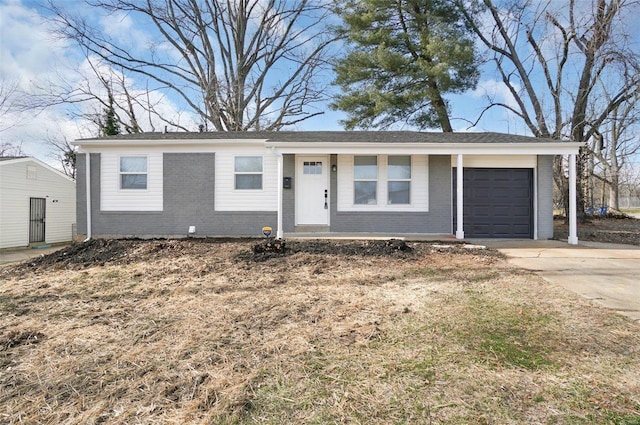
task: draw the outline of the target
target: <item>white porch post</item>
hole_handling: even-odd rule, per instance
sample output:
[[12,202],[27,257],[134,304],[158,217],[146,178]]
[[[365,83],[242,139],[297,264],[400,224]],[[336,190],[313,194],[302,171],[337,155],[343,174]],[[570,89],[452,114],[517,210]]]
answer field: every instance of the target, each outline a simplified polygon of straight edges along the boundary
[[280,153],[276,153],[277,157],[278,182],[277,199],[277,226],[276,237],[281,239],[283,236],[283,155]]
[[457,185],[456,189],[457,199],[457,208],[456,215],[457,219],[456,234],[456,239],[464,239],[463,222],[463,155],[458,153],[457,158]]
[[91,239],[92,235],[92,214],[91,207],[92,209],[91,200],[91,173],[90,160],[91,160],[89,151],[84,151],[85,155],[85,185],[86,207],[86,237],[85,242]]
[[570,154],[569,157],[569,230],[568,243],[574,245],[578,245],[577,226],[576,182],[577,181],[576,170],[576,154]]

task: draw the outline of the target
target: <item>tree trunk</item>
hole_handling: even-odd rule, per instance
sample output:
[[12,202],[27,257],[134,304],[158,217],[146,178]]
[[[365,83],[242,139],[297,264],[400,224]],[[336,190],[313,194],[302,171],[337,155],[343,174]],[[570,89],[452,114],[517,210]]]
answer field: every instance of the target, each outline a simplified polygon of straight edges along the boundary
[[565,170],[562,156],[557,156],[554,158],[553,171],[554,179],[556,187],[556,198],[554,204],[562,208],[562,213],[565,218],[565,222],[568,223],[569,211],[568,183],[568,179],[565,174]]
[[584,223],[587,219],[585,210],[585,206],[587,199],[585,196],[588,190],[587,186],[590,178],[585,174],[588,170],[588,157],[587,148],[584,146],[579,149],[576,164],[576,203],[577,209],[576,214],[579,222]]
[[619,199],[619,184],[620,186],[618,172],[613,171],[611,177],[611,184],[609,188],[609,206],[615,210],[620,210]]
[[434,108],[437,112],[439,121],[443,132],[453,132],[446,104],[437,85],[437,84],[434,80],[431,84],[433,91],[435,94],[432,100]]

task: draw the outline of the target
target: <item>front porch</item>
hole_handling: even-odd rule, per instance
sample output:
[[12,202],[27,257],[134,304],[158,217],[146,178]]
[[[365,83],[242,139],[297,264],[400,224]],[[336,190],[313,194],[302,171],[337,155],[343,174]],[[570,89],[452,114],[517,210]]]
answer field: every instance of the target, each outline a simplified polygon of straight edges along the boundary
[[[498,170],[507,166],[531,168],[532,172],[530,218],[529,240],[553,238],[552,182],[550,149],[516,149],[512,147],[488,150],[479,153],[477,149],[459,148],[456,154],[444,155],[441,148],[422,144],[399,150],[397,146],[381,148],[380,143],[368,148],[331,150],[318,148],[310,151],[308,142],[304,147],[297,148],[290,142],[271,145],[271,152],[277,156],[278,178],[283,184],[279,185],[276,237],[365,239],[402,238],[408,240],[461,240],[486,237],[472,234],[465,235],[465,182],[463,175],[467,166],[490,164],[498,158]],[[399,205],[388,203],[373,205],[354,205],[355,158],[363,156],[381,158],[377,164],[387,165],[389,157],[403,155],[411,158],[411,190],[423,183],[425,188],[424,203],[417,209],[412,195],[411,205]],[[578,244],[575,196],[575,185],[570,185],[570,233],[567,243]],[[378,190],[385,191],[389,171],[383,168],[376,177]],[[575,181],[575,154],[568,154],[570,181]],[[503,239],[523,239],[522,233],[511,235],[507,233],[494,236]],[[305,169],[312,170],[313,184],[307,184],[310,180],[303,174]],[[315,209],[319,222],[301,220],[301,217],[313,217]],[[414,166],[421,162],[425,164],[423,172]],[[537,150],[545,155],[532,154]]]

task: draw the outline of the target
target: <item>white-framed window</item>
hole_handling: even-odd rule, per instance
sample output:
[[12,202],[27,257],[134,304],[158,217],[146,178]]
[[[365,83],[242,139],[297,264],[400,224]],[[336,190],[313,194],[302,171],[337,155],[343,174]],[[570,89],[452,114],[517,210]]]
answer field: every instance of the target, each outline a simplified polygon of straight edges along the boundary
[[121,156],[119,160],[120,189],[125,190],[146,190],[148,185],[148,158],[145,156]]
[[[395,212],[424,212],[429,211],[429,155],[411,154],[402,152],[402,154],[357,155],[339,154],[337,158],[337,211],[354,212],[364,211]],[[370,182],[370,187],[361,187]]]
[[377,204],[378,165],[377,156],[354,156],[353,174],[354,178],[354,205],[373,205]]
[[411,204],[411,185],[412,171],[411,156],[407,155],[399,156],[390,156],[388,158],[387,199],[387,203],[391,205],[398,205],[402,204],[407,205]]
[[236,156],[234,159],[234,176],[235,184],[234,188],[237,190],[262,190],[263,186],[263,156]]
[[323,165],[321,161],[304,161],[303,164],[303,174],[308,175],[322,175],[322,167]]

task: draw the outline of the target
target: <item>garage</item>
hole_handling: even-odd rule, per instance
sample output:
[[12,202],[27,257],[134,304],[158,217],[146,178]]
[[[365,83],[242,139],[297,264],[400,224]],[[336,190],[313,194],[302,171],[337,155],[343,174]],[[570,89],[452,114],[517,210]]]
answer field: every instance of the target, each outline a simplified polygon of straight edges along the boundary
[[[476,238],[533,238],[533,218],[534,214],[533,201],[534,197],[533,188],[533,168],[465,168],[463,172],[463,228],[465,237]],[[456,187],[456,171],[454,167],[453,174],[453,187]],[[457,203],[455,188],[453,192],[454,202],[454,210]],[[454,213],[454,229],[456,226],[456,218]]]

